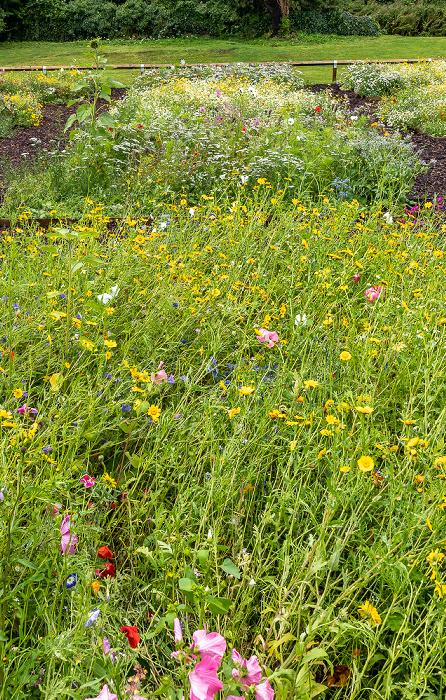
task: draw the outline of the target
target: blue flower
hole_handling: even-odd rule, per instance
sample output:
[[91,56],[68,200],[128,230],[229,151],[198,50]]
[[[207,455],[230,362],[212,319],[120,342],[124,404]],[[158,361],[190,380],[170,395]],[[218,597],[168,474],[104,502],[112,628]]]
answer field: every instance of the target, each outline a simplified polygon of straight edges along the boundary
[[79,579],[79,575],[76,573],[72,573],[64,580],[62,585],[63,585],[68,589],[75,587]]
[[127,405],[123,404],[122,407],[122,411],[125,412],[130,412],[132,409],[131,405]]
[[98,618],[100,613],[100,609],[93,609],[89,614],[89,616],[87,622],[85,623],[85,627],[88,627],[92,625]]

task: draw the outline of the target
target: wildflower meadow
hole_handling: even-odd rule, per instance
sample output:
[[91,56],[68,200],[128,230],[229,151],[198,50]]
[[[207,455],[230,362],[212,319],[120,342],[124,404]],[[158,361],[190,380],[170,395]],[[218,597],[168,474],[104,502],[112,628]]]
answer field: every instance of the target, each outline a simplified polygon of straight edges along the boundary
[[[6,700],[153,700],[286,700],[291,699],[432,700],[445,696],[446,680],[444,664],[446,456],[445,447],[445,219],[441,197],[415,204],[406,198],[416,175],[425,168],[409,139],[383,121],[352,113],[344,102],[305,89],[298,73],[275,64],[262,68],[170,70],[139,78],[123,99],[96,113],[99,83],[73,82],[79,111],[67,128],[71,140],[63,151],[41,152],[17,170],[9,170],[1,213],[12,221],[1,233],[0,442],[0,698]],[[37,216],[55,217],[49,228],[38,225]]]

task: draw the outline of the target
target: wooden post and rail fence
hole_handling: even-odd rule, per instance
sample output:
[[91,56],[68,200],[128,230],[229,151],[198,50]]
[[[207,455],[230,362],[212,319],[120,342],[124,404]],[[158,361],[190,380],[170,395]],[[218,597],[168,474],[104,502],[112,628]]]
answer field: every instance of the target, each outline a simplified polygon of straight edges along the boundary
[[[332,82],[335,82],[337,78],[337,70],[338,66],[349,65],[362,61],[362,59],[356,59],[354,60],[333,60],[311,61],[301,61],[279,62],[295,66],[309,67],[314,66],[332,66],[333,70],[332,75]],[[68,70],[74,67],[65,65],[63,66],[10,66],[0,67],[0,72],[40,71],[45,74],[49,71]],[[140,70],[142,76],[146,70],[152,70],[172,67],[173,64],[135,64],[107,65],[107,68],[115,70]],[[429,61],[444,60],[442,59],[382,59],[364,60],[364,63],[396,64],[400,63],[416,63],[425,60]],[[203,63],[192,64],[186,63],[179,67],[203,67],[207,65],[218,66],[230,66],[240,62],[221,62],[209,64]],[[74,66],[78,70],[91,70],[90,66]],[[268,62],[248,62],[247,65],[257,65]]]

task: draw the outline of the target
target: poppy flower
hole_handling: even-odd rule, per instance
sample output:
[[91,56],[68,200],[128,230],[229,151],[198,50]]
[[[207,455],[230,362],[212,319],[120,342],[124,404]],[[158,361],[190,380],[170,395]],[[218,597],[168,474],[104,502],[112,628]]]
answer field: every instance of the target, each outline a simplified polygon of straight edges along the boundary
[[114,555],[108,547],[109,546],[104,546],[99,548],[98,552],[98,556],[101,558],[106,559],[112,559]]
[[104,570],[103,568],[99,573],[100,578],[112,577],[111,578],[115,577],[115,566],[112,564],[107,562],[104,566]]
[[137,627],[131,626],[124,626],[120,628],[127,638],[131,648],[135,649],[138,645],[140,638],[138,634]]
[[318,106],[317,105],[314,109],[315,112],[319,113],[321,112],[321,108]]

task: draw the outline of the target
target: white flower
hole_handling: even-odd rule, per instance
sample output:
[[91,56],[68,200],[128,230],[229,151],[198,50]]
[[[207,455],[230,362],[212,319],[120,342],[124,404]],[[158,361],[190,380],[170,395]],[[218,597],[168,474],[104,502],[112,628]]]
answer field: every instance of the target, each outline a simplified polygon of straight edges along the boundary
[[307,317],[305,313],[304,315],[303,313],[302,318],[300,314],[297,314],[295,318],[295,326],[300,326],[298,325],[306,326],[307,324]]
[[255,580],[253,579],[252,578],[249,582],[249,585],[252,586],[256,584]]
[[290,117],[289,119],[288,117],[288,121],[287,119],[289,125],[293,125],[295,123],[295,119]]
[[191,217],[194,216],[195,211],[193,207],[192,206],[189,210],[189,213]]
[[354,115],[351,115],[350,118],[351,121],[354,121],[358,119],[358,116]]
[[207,540],[212,540],[212,530],[211,527],[208,531]]
[[247,184],[249,177],[247,176],[242,175],[241,178],[241,183],[244,184],[242,185]]
[[387,224],[389,224],[393,223],[393,218],[390,212],[385,212],[383,215],[383,217],[386,221]]
[[111,294],[105,293],[98,295],[97,299],[103,303],[104,304],[108,304],[111,300],[117,296],[120,290],[118,286],[116,284],[111,290]]

